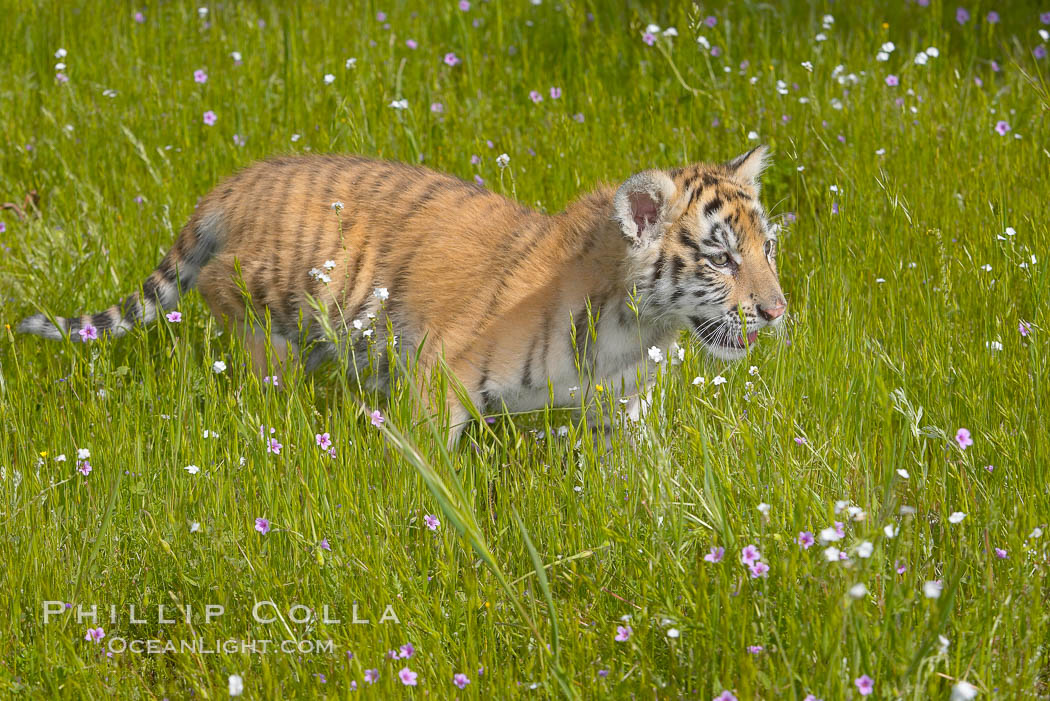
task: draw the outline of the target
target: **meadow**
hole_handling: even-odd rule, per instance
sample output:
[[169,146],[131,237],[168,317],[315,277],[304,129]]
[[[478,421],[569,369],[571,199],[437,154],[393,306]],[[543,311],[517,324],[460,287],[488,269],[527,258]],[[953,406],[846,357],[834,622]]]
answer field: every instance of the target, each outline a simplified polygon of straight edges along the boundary
[[[0,695],[9,698],[532,698],[1050,698],[1050,501],[1048,247],[1050,5],[932,0],[884,3],[654,3],[563,0],[371,3],[69,3],[4,0],[0,59],[0,216]],[[221,332],[196,292],[183,297],[178,315],[123,338],[76,344],[15,335],[17,320],[41,310],[64,315],[102,309],[135,289],[165,252],[200,196],[234,170],[274,154],[349,152],[427,164],[553,213],[598,182],[619,182],[640,169],[728,159],[762,142],[774,151],[761,196],[782,227],[779,270],[791,317],[784,337],[762,336],[746,360],[725,366],[682,338],[683,351],[655,364],[653,407],[643,425],[616,425],[609,450],[578,413],[554,410],[478,421],[451,453],[428,424],[414,423],[409,392],[400,384],[389,399],[358,390],[335,363],[272,387],[250,372],[239,339]]]

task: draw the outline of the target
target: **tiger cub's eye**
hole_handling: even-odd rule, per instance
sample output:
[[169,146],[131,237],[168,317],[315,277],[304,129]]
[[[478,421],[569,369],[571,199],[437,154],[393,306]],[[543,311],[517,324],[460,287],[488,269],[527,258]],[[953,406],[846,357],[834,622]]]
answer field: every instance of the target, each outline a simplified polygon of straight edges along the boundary
[[716,255],[712,256],[711,255],[708,259],[711,264],[720,267],[724,267],[729,263],[730,259],[728,255],[724,253]]

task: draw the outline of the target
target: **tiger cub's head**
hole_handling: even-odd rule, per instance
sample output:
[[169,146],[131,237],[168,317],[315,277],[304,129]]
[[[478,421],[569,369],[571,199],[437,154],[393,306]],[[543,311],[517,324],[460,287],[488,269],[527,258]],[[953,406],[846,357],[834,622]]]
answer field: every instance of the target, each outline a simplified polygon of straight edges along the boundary
[[758,147],[723,165],[700,164],[671,170],[649,170],[634,175],[621,185],[614,196],[614,218],[630,242],[629,253],[643,312],[686,325],[713,356],[728,360],[743,357],[761,329],[782,324],[787,303],[779,284],[776,264],[777,226],[769,223],[759,199],[759,178],[766,163],[766,147]]

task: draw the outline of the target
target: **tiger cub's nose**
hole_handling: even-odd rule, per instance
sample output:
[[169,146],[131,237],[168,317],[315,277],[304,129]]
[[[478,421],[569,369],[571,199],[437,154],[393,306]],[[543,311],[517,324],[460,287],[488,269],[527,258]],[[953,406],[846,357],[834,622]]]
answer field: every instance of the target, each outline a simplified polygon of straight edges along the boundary
[[778,297],[770,304],[761,304],[757,305],[757,309],[762,318],[771,322],[782,316],[786,310],[786,300],[782,297]]

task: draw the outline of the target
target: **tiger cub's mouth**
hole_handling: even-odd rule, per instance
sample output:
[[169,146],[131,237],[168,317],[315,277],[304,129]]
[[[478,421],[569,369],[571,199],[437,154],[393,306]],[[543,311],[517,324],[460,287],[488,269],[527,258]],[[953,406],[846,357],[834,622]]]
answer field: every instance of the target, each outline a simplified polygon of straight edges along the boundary
[[745,335],[741,332],[736,332],[728,325],[710,320],[704,321],[698,318],[692,318],[694,332],[713,355],[726,359],[735,359],[743,356],[751,346],[757,342],[758,331],[750,331]]

